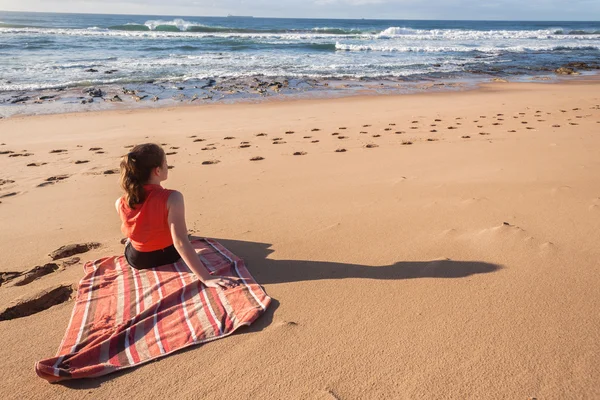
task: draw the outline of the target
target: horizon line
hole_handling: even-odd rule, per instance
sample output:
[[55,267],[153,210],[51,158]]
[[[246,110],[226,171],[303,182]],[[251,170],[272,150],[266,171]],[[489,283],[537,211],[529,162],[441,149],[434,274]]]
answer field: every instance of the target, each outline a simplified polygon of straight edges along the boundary
[[[456,21],[467,22],[581,22],[600,23],[600,21],[588,20],[528,20],[483,19],[435,19],[415,18],[411,19],[383,18],[346,18],[334,17],[326,18],[304,17],[278,17],[252,16],[252,18],[263,19],[292,19],[296,20],[300,19],[313,20],[350,20],[385,21],[443,21],[452,22]],[[87,12],[51,12],[29,11],[0,10],[0,12],[11,13],[46,14],[90,15],[103,15],[126,16],[169,17],[213,18],[228,18],[228,15],[191,15],[169,14],[145,14],[123,13],[109,13]],[[234,15],[229,18],[246,18],[251,16],[236,16]]]

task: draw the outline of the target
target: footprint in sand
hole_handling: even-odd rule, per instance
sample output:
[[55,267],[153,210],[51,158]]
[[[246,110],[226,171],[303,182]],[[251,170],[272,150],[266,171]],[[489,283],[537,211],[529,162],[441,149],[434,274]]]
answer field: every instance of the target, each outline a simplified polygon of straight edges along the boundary
[[117,174],[120,172],[118,169],[112,169],[108,170],[105,170],[103,173],[104,175],[108,175]]
[[438,141],[438,139],[436,138],[429,138],[426,140],[431,142],[434,141]]
[[381,136],[380,134],[376,134],[372,135],[372,137],[377,138]]
[[173,165],[169,165],[168,168],[169,170],[175,168],[175,166]]
[[484,118],[488,118],[485,116],[481,116],[479,117],[483,119]]
[[336,149],[335,152],[342,153],[342,152],[346,152],[347,150],[343,148],[339,148],[341,149]]
[[171,155],[175,155],[178,153],[176,152],[168,152],[166,153],[164,154],[169,156]]
[[106,152],[102,151],[96,151],[95,154],[103,154]]
[[78,164],[82,164],[87,163],[90,161],[88,160],[78,160],[73,163]]
[[348,129],[345,127],[340,127],[337,129],[342,130]]
[[312,140],[311,143],[317,143],[320,141],[318,140]]
[[552,127],[557,128],[561,127],[561,125],[555,124],[556,125],[552,125]]
[[385,128],[384,131],[389,131],[392,129],[390,128]]
[[58,304],[64,303],[70,299],[74,290],[73,285],[59,285],[50,287],[30,295],[13,300],[10,304],[0,310],[0,321],[5,320],[10,320],[27,316],[38,313]]
[[238,147],[240,148],[247,148],[252,146],[249,144],[243,144]]
[[368,134],[368,132],[364,131],[360,131],[360,134]]
[[536,129],[533,127],[530,126],[526,127],[526,129],[531,130]]
[[192,142],[202,142],[206,140],[207,139],[196,139]]
[[95,151],[102,150],[102,148],[100,147],[92,147],[88,149],[90,150],[88,151]]
[[272,142],[272,144],[284,144],[287,142],[283,141],[276,141]]
[[26,165],[29,167],[37,167],[42,166],[48,164],[44,162],[41,163],[31,163]]
[[16,182],[12,180],[0,179],[0,186],[7,184],[13,183]]
[[313,132],[320,131],[320,129],[318,128],[314,128],[310,130]]
[[387,125],[391,126],[395,126],[397,124],[394,123],[390,123]]
[[501,125],[501,123],[496,122],[491,124],[496,126],[498,125]]
[[481,128],[480,129],[484,127],[481,125],[477,125],[477,128]]
[[171,146],[170,149],[175,150],[179,149],[179,147],[177,146]]
[[420,122],[416,120],[415,121],[411,121],[412,124],[415,124]]
[[276,141],[279,141],[283,139],[284,138],[277,137],[270,140]]
[[307,139],[309,139],[313,137],[311,136],[305,136],[302,138]]
[[201,150],[206,151],[212,150],[216,150],[216,147],[204,147],[202,148],[201,149]]
[[578,125],[578,123],[573,122],[569,122],[570,125]]
[[230,140],[235,139],[235,137],[229,136],[228,136],[223,139],[225,140]]
[[365,148],[373,148],[380,147],[376,144],[367,144],[366,143]]
[[217,164],[221,161],[217,160],[210,160],[206,161],[204,161],[203,160],[202,165],[210,165]]
[[0,198],[5,198],[14,196],[18,194],[18,192],[12,192],[8,193],[0,195]]
[[249,160],[252,161],[257,161],[264,160],[264,158],[260,156],[255,156],[257,157],[253,157]]
[[330,135],[334,136],[339,135],[339,133],[337,132],[335,132]]
[[464,136],[461,136],[461,138],[467,139],[471,137],[467,135]]
[[46,179],[45,182],[39,184],[38,187],[42,187],[54,184],[57,182],[64,180],[70,177],[68,176],[70,175],[60,175],[56,176],[53,176],[49,178]]
[[438,125],[436,124],[430,124],[431,127],[435,127]]
[[263,136],[267,136],[267,134],[265,133],[257,133],[259,134],[254,135],[258,137]]
[[400,144],[405,145],[411,145],[414,144],[410,141],[404,141]]
[[251,143],[247,141],[243,141],[239,143],[241,144],[239,145],[244,145],[249,144]]
[[365,124],[367,125],[363,125],[363,127],[368,127],[372,126],[369,124]]
[[406,132],[404,131],[396,131],[395,134],[403,134]]
[[515,133],[517,131],[515,130],[510,130],[507,132],[511,133]]
[[195,138],[198,136],[196,135],[193,135],[189,136],[186,137],[190,138]]
[[415,126],[411,126],[410,129],[417,129],[419,128]]
[[17,153],[13,154],[9,154],[9,157],[28,157],[33,155],[33,153]]
[[68,151],[65,149],[55,149],[50,151],[51,154],[56,153],[62,153]]
[[124,148],[132,148],[135,146],[133,145],[128,145],[124,146]]
[[429,131],[433,133],[437,132],[437,130],[433,129]]
[[286,131],[285,134],[293,134],[296,132],[292,131]]
[[0,155],[13,154],[14,152],[15,151],[6,150],[4,151],[0,151]]
[[458,129],[456,127],[450,126],[448,127],[447,128],[447,129],[451,130],[454,129]]
[[520,123],[524,124],[528,124],[528,122],[527,121],[523,121]]
[[338,139],[346,139],[349,137],[345,136],[338,136]]
[[484,132],[479,132],[479,135],[490,135],[490,133]]
[[299,152],[294,152],[293,155],[296,156],[306,155],[308,153],[301,151],[297,151]]
[[441,122],[443,120],[440,119],[436,119],[433,121],[437,122]]

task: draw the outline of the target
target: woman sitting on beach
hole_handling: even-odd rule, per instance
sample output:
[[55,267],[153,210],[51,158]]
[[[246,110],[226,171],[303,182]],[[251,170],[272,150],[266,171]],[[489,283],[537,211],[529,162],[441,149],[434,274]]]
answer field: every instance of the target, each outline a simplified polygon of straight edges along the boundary
[[125,251],[125,258],[132,267],[138,269],[145,269],[173,263],[182,258],[188,266],[206,286],[227,288],[238,284],[235,280],[220,276],[211,276],[201,262],[188,238],[185,220],[184,199],[180,192],[163,188],[160,183],[168,178],[168,167],[165,151],[158,145],[149,143],[135,146],[127,155],[123,156],[120,166],[121,177],[120,182],[125,195],[117,200],[115,205],[122,221],[121,229],[128,239]]

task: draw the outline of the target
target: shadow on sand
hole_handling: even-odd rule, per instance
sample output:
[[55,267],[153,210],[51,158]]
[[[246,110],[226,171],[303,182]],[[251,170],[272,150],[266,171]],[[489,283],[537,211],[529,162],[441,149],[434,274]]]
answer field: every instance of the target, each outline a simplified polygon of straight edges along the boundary
[[[400,262],[391,265],[379,266],[370,266],[318,261],[286,260],[275,260],[266,258],[274,251],[271,244],[222,239],[215,239],[246,262],[248,269],[255,279],[261,285],[286,282],[309,281],[323,279],[333,279],[356,278],[389,280],[400,279],[427,278],[462,278],[475,274],[495,272],[503,266],[483,262],[443,260]],[[129,373],[144,365],[129,368],[101,377],[60,382],[58,383],[73,389],[87,389],[100,387],[103,383]],[[264,314],[249,327],[242,327],[235,334],[242,334],[261,331],[269,326],[280,303],[273,298],[271,304]],[[199,346],[192,346],[177,352],[179,354],[195,350]],[[189,237],[193,240],[201,237]],[[160,362],[160,358],[153,362]]]

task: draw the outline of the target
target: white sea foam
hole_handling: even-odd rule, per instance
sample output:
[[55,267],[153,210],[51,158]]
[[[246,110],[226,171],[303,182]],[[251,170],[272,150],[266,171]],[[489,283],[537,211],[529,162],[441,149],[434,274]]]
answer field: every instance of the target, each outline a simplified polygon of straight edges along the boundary
[[365,51],[388,52],[422,52],[426,53],[471,52],[475,51],[485,53],[498,53],[515,52],[517,53],[543,51],[570,50],[600,50],[600,45],[558,45],[554,43],[544,45],[544,44],[529,46],[522,45],[512,46],[423,46],[389,45],[376,45],[344,44],[336,41],[336,50],[349,51]]

